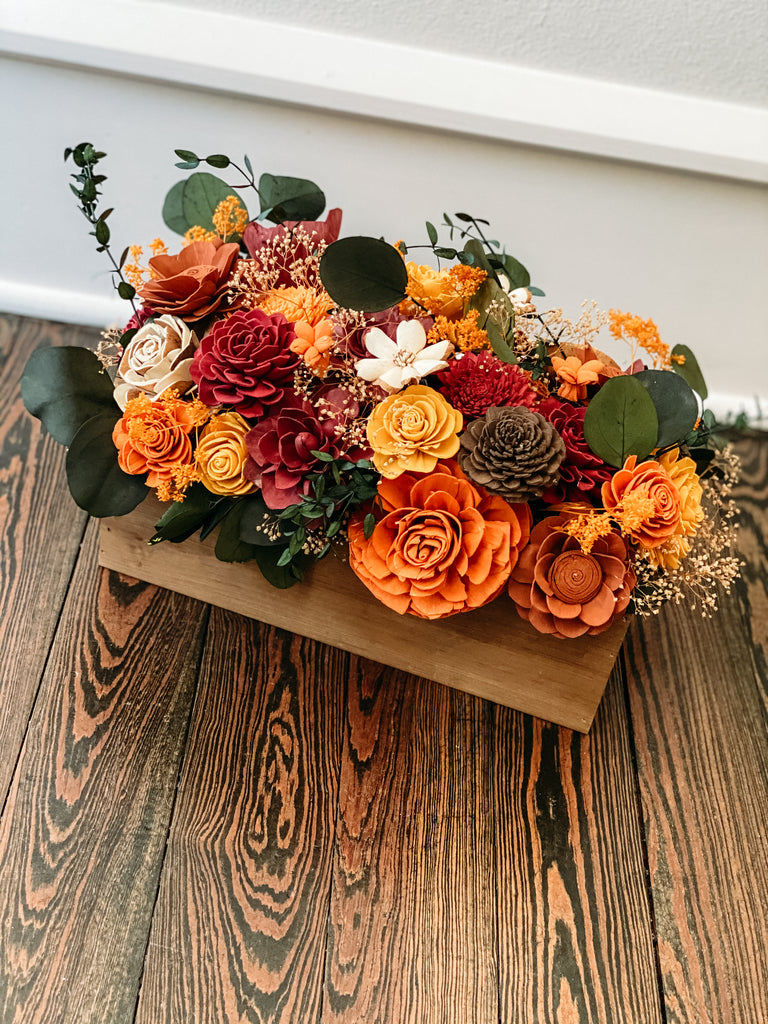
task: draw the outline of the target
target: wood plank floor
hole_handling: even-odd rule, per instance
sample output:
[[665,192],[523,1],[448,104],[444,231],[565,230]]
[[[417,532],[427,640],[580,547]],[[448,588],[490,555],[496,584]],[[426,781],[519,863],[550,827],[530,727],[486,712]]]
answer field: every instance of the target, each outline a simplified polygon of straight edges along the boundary
[[680,608],[632,627],[589,736],[574,733],[96,567],[96,532],[65,494],[63,454],[22,410],[17,383],[28,353],[40,345],[89,343],[95,332],[6,315],[0,318],[0,806],[0,1022],[10,1024],[764,1024],[768,1022],[768,616],[766,544],[768,513],[768,438],[756,435],[739,440],[746,471],[739,491],[745,576],[716,619],[705,621]]

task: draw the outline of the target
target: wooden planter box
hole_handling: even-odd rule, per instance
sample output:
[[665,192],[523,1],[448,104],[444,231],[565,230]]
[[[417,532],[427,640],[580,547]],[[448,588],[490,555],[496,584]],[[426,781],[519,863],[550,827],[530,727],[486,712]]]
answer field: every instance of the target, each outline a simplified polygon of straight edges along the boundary
[[501,597],[483,609],[434,622],[401,616],[377,602],[342,560],[330,555],[311,569],[305,581],[288,590],[276,590],[263,579],[255,563],[229,564],[216,560],[213,540],[147,545],[163,509],[152,497],[128,516],[101,521],[99,563],[100,565],[400,669],[583,732],[588,731],[625,635],[626,625],[623,621],[596,637],[560,640],[538,633],[519,617],[511,602]]

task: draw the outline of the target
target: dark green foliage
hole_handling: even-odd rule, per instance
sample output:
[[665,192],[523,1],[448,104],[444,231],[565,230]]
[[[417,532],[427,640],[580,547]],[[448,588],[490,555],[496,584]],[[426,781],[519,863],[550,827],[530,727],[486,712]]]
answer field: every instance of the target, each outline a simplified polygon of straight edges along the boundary
[[111,414],[113,425],[121,414],[114,400],[112,383],[95,354],[90,350],[80,347],[54,347],[36,350],[28,359],[21,381],[21,393],[26,409],[40,420],[47,431],[59,444],[70,445],[76,433],[86,421],[100,413]]

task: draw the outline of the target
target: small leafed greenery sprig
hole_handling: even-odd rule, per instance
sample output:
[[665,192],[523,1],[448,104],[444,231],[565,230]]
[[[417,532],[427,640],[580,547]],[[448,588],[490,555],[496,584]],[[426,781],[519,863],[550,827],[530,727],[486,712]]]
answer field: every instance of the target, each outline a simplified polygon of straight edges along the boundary
[[[325,465],[323,470],[306,475],[311,494],[302,496],[301,502],[278,513],[277,518],[282,534],[289,537],[288,545],[278,559],[277,566],[289,566],[308,544],[316,551],[316,558],[322,558],[329,551],[332,541],[346,524],[351,513],[361,505],[373,500],[377,494],[378,474],[369,460],[362,460],[356,463],[345,459],[337,459],[327,453],[313,450],[312,455]],[[364,520],[365,535],[369,537],[375,525],[375,515],[369,511]]]
[[119,260],[115,260],[110,248],[110,230],[107,221],[114,208],[110,208],[97,215],[98,198],[101,194],[97,186],[106,181],[106,175],[94,172],[95,166],[108,154],[97,150],[89,143],[83,142],[74,147],[66,147],[64,154],[65,162],[71,158],[79,169],[78,173],[70,176],[79,184],[75,185],[70,184],[70,189],[77,198],[82,212],[93,228],[90,234],[96,238],[98,244],[97,252],[105,252],[110,260],[118,280],[115,286],[120,297],[133,303],[136,289],[123,277],[122,270],[129,252],[128,247],[123,251]]

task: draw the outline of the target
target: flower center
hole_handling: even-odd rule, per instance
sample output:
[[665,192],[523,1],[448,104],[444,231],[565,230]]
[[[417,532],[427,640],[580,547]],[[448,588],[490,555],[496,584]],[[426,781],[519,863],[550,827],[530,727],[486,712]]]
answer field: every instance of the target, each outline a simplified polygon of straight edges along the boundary
[[398,348],[393,359],[393,365],[400,367],[404,367],[412,365],[414,362],[416,357],[416,353],[404,349]]
[[573,604],[585,604],[597,595],[602,585],[603,574],[600,565],[593,556],[579,551],[568,551],[560,554],[553,561],[548,573],[548,581],[556,597],[563,602]]

